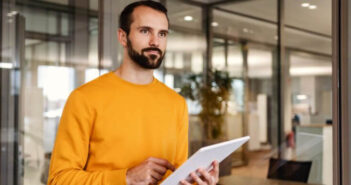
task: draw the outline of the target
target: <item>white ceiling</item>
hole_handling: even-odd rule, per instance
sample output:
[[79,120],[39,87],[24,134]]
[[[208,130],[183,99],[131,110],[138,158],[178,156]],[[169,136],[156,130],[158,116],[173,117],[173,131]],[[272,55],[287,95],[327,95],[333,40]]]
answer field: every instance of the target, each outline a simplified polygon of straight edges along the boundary
[[[285,24],[288,25],[301,28],[328,35],[331,35],[331,17],[332,13],[331,0],[285,0]],[[252,0],[236,3],[230,3],[223,5],[219,6],[221,8],[245,14],[252,16],[269,20],[273,21],[277,21],[277,0]],[[300,5],[305,2],[318,6],[313,11]]]
[[[285,11],[286,25],[313,32],[311,33],[289,28],[285,28],[286,38],[286,45],[292,48],[331,55],[331,38],[327,36],[331,36],[331,0],[308,0],[309,3],[317,5],[317,9],[311,10],[300,5],[307,0],[285,0]],[[277,25],[273,23],[265,22],[256,19],[215,10],[214,13],[214,21],[219,23],[219,26],[214,28],[214,32],[237,38],[247,39],[258,42],[277,45]],[[250,0],[240,2],[228,3],[219,6],[220,8],[239,13],[275,22],[277,21],[277,0]],[[194,6],[185,4],[175,0],[169,0],[167,3],[171,25],[174,25],[200,31],[202,30],[201,23],[202,19],[201,8]],[[191,15],[195,20],[188,22],[184,20],[184,16]],[[203,2],[213,2],[209,0],[200,0]],[[321,37],[319,34],[326,35]],[[314,32],[318,34],[313,34]]]
[[[175,0],[174,0],[167,1],[168,16],[170,21],[171,27],[172,25],[179,26],[194,30],[201,30],[202,24],[202,11],[201,7],[191,5],[183,3],[181,3]],[[193,21],[188,21],[190,22],[185,21],[184,18],[186,16],[191,16],[193,17]]]
[[265,19],[272,21],[277,21],[277,1],[275,0],[247,0],[249,1],[244,1],[236,3],[228,3],[221,5],[217,6],[219,7],[228,10],[241,13],[248,15],[253,16],[260,18]]

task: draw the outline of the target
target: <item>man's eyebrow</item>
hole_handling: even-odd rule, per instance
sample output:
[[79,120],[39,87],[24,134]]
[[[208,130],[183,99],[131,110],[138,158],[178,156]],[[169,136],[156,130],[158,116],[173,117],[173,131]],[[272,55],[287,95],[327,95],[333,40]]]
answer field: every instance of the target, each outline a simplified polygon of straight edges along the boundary
[[139,29],[147,29],[151,30],[152,28],[148,26],[140,26],[136,28]]
[[161,30],[160,32],[168,34],[170,32],[167,30]]
[[[136,28],[139,29],[145,29],[152,30],[154,29],[148,26],[140,26]],[[165,29],[161,29],[163,30],[160,30],[160,32],[167,33],[168,35],[169,31]]]

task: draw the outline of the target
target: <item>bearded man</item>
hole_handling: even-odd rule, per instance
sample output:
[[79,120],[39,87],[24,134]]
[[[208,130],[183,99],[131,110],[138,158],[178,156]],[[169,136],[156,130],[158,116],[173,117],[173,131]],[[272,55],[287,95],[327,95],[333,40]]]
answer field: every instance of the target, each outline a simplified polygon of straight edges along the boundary
[[[118,39],[124,49],[122,64],[119,68],[75,89],[71,94],[66,103],[60,122],[52,155],[49,173],[48,185],[65,185],[69,184],[76,185],[142,185],[157,184],[166,178],[188,158],[188,113],[185,99],[156,79],[153,75],[153,70],[159,67],[165,54],[169,26],[166,8],[162,4],[152,1],[140,1],[128,5],[122,12],[120,16],[120,27],[118,31]],[[209,172],[199,168],[199,177],[195,172],[191,174],[193,181],[202,184],[215,185],[218,181],[218,162],[214,161],[213,170]],[[182,184],[191,184],[183,179]]]

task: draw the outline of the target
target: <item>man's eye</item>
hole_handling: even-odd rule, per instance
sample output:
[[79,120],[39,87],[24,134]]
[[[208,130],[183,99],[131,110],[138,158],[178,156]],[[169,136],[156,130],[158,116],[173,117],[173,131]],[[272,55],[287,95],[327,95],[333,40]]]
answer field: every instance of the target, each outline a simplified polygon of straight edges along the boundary
[[140,32],[144,34],[147,34],[148,32],[148,30],[144,29],[143,28]]
[[167,33],[160,33],[161,38],[162,37],[166,37],[167,35]]

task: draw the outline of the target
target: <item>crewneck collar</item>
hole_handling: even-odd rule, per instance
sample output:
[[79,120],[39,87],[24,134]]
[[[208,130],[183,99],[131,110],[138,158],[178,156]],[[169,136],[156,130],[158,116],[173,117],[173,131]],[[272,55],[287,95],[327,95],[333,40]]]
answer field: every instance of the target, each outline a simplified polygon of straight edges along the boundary
[[116,81],[129,86],[139,88],[145,88],[155,86],[157,82],[157,80],[153,75],[153,79],[150,83],[146,84],[137,84],[130,82],[126,80],[125,80],[114,73],[114,71],[110,71],[112,72],[109,72],[109,76],[112,76],[114,79]]

